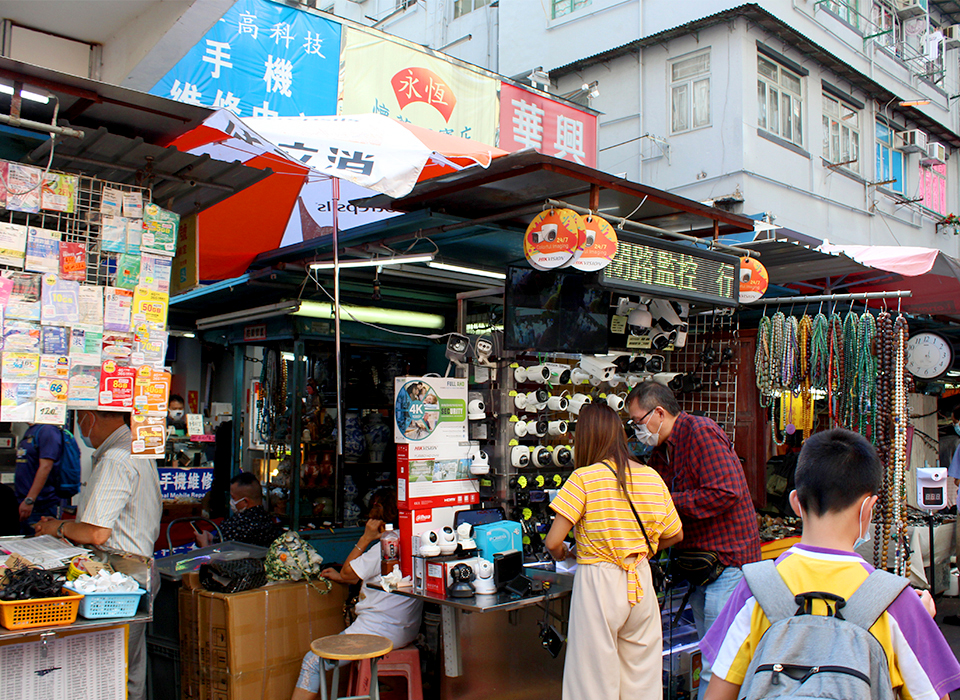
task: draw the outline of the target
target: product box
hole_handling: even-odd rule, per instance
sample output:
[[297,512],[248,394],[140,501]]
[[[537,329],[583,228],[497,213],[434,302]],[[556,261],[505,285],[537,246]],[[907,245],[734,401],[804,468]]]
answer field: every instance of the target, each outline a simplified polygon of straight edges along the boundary
[[494,555],[501,552],[516,550],[522,551],[522,532],[520,523],[513,521],[500,521],[492,523],[475,526],[475,540],[477,544],[479,555],[483,558],[493,562]]
[[394,434],[396,443],[436,444],[455,445],[467,441],[467,380],[463,378],[419,377],[396,377],[395,382]]
[[446,507],[405,510],[399,511],[399,523],[401,550],[401,570],[404,576],[413,576],[413,556],[419,552],[420,536],[424,531],[437,530],[447,526],[453,528],[455,513],[461,510],[469,509],[469,505],[458,505]]
[[421,509],[475,504],[479,502],[479,481],[470,474],[470,444],[397,444],[397,483],[398,507],[402,509]]
[[477,557],[464,558],[446,557],[437,557],[425,559],[417,558],[423,561],[424,581],[424,591],[428,594],[443,597],[447,595],[447,591],[453,582],[451,571],[458,564],[465,564],[471,567],[475,573],[479,567]]
[[246,700],[289,697],[294,689],[303,657],[314,639],[341,632],[345,628],[342,611],[346,588],[335,584],[330,592],[324,595],[306,582],[286,582],[234,594],[223,594],[186,588],[180,590],[182,697],[201,700]]

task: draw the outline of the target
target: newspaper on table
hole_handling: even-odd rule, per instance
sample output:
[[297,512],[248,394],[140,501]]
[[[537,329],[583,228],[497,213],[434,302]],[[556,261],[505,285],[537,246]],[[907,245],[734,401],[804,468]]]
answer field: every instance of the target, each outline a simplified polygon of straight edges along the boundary
[[89,553],[86,549],[69,544],[58,538],[48,535],[43,535],[38,537],[4,540],[0,544],[0,548],[10,554],[17,554],[46,569],[57,568],[66,564],[75,556]]

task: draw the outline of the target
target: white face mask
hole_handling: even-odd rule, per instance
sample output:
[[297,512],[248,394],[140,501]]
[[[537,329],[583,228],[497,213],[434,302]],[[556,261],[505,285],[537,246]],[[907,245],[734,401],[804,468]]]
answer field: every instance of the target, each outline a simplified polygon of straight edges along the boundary
[[177,410],[168,410],[168,414],[169,418],[173,421],[179,421],[183,418],[184,412],[181,408]]
[[869,521],[868,524],[868,529],[866,533],[863,532],[862,520],[863,510],[870,497],[868,496],[862,503],[860,511],[860,521],[861,523],[858,537],[854,543],[854,549],[855,549],[871,541],[871,537],[869,535]]
[[644,445],[654,448],[658,446],[659,442],[660,431],[662,427],[662,418],[661,422],[656,433],[652,432],[648,427],[647,423],[640,424],[634,426],[635,435],[638,441]]

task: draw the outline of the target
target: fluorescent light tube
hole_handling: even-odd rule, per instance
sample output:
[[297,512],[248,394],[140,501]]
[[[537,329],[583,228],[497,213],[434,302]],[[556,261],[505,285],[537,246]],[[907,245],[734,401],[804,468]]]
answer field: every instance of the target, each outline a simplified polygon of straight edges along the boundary
[[505,273],[497,272],[481,269],[448,264],[440,262],[427,262],[428,267],[446,271],[466,274],[485,277],[502,280],[506,279]]
[[[36,93],[21,89],[20,95],[25,99],[44,104],[48,103],[50,99],[49,96]],[[13,95],[14,90],[12,86],[0,83],[0,93],[9,95]]]
[[[372,267],[391,265],[408,264],[423,262],[429,262],[433,260],[433,254],[419,254],[417,255],[401,255],[389,257],[354,260],[340,261],[338,266],[342,269],[347,268]],[[308,267],[313,270],[334,269],[334,261],[325,261],[312,263]]]
[[[349,321],[355,319],[361,322],[389,325],[401,326],[433,330],[443,329],[445,319],[442,315],[429,313],[385,308],[350,306],[341,304],[341,320]],[[302,301],[299,310],[294,311],[292,315],[323,319],[333,319],[333,304],[326,302]]]

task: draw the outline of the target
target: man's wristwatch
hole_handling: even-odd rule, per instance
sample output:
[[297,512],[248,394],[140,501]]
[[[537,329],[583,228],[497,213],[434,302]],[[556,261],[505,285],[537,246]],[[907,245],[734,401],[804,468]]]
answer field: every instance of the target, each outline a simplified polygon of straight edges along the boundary
[[61,521],[61,522],[57,529],[56,534],[57,538],[66,539],[66,535],[64,533],[64,527],[67,521]]
[[23,501],[24,504],[29,506],[33,506],[35,503],[35,499],[28,497],[26,497]]

